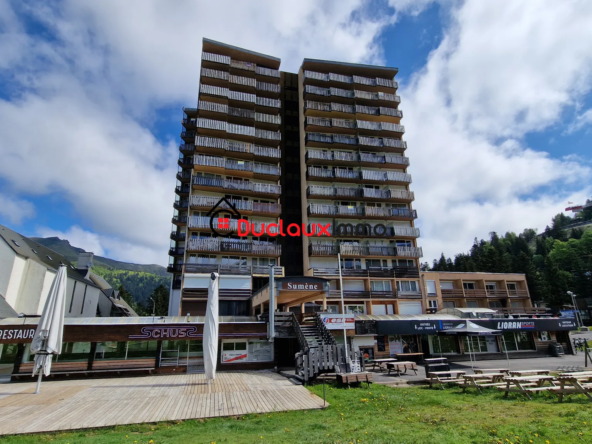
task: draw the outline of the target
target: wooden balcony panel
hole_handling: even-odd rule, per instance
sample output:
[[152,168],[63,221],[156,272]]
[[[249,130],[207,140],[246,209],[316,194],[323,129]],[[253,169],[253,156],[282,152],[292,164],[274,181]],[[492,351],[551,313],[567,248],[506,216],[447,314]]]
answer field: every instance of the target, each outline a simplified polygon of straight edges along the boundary
[[487,296],[487,297],[492,298],[507,298],[508,296],[508,291],[506,290],[486,290]]
[[441,289],[441,293],[443,298],[463,298],[465,297],[464,293],[462,289]]

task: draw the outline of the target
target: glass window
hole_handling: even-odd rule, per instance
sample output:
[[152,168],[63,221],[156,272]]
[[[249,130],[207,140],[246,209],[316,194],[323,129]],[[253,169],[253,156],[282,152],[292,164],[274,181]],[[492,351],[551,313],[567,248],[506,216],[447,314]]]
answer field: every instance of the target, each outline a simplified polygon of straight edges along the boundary
[[337,305],[327,305],[326,313],[339,313],[339,306]]
[[503,332],[503,338],[502,345],[504,348],[504,343],[508,351],[515,351],[536,350],[535,346],[532,333],[528,332]]
[[487,352],[487,342],[485,336],[463,336],[463,344],[465,353],[478,353]]
[[18,344],[0,344],[0,375],[8,375],[12,373],[13,368],[17,353],[18,348]]
[[427,280],[426,283],[427,291],[428,295],[435,295],[437,294],[436,289],[436,284],[434,280]]
[[54,362],[65,362],[84,361],[88,361],[91,348],[91,342],[86,342],[82,343],[62,343],[62,353],[53,357]]
[[363,305],[345,305],[346,314],[364,314],[365,312],[365,306]]
[[397,290],[401,292],[417,292],[419,287],[417,281],[397,281]]
[[443,289],[447,290],[450,289],[450,290],[454,288],[453,286],[453,282],[451,281],[441,281],[440,284],[440,288]]
[[459,348],[457,338],[454,336],[441,336],[429,335],[428,337],[430,348],[431,354],[455,354],[459,353]]
[[346,258],[342,258],[342,268],[347,269],[361,269],[361,259]]
[[517,289],[517,284],[512,282],[508,282],[507,285],[507,289],[511,291],[516,291]]
[[391,281],[385,281],[371,281],[371,290],[374,291],[392,291],[392,286]]
[[475,288],[475,283],[473,282],[464,282],[463,284],[463,288],[466,290],[474,290]]
[[419,350],[418,345],[416,341],[416,337],[412,335],[392,335],[388,336],[389,346],[391,356],[402,353],[417,353]]
[[497,286],[495,282],[489,282],[485,284],[486,291],[487,290],[496,290],[497,288]]
[[510,301],[511,307],[512,308],[522,308],[523,306],[521,301]]
[[494,301],[489,301],[489,307],[493,309],[497,308],[501,308],[502,306],[501,302],[497,300],[492,300]]
[[428,300],[428,304],[429,308],[432,308],[437,309],[438,307],[437,300]]
[[538,333],[537,331],[538,340],[541,341],[550,341],[551,339],[548,331],[539,331]]

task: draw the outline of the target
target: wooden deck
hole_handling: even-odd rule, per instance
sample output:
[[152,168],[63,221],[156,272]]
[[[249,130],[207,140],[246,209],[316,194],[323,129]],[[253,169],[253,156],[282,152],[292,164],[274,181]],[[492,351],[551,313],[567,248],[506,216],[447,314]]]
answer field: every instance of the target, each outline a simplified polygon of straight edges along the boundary
[[29,433],[100,427],[125,424],[226,416],[278,411],[316,409],[323,407],[323,400],[301,386],[292,384],[288,379],[269,371],[251,371],[247,372],[221,372],[209,387],[203,374],[191,374],[102,379],[42,382],[41,394],[33,395],[36,383],[14,383],[0,384],[0,435]]

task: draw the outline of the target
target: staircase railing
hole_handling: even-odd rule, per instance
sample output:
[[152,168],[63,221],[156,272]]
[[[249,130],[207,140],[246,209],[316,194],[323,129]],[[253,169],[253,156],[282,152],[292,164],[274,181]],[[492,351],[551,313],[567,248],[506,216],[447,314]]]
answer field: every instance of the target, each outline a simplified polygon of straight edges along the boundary
[[311,349],[310,348],[302,330],[297,318],[295,314],[291,313],[292,315],[291,320],[293,328],[296,334],[297,339],[301,349],[301,351],[307,352]]
[[[334,372],[339,373],[345,371],[350,363],[345,360],[345,345],[323,345],[318,347],[297,353],[295,357],[295,374],[306,383],[310,382],[323,373],[330,373]],[[351,346],[348,343],[348,357],[350,362],[360,362],[362,371],[364,370],[363,360],[360,360],[361,352],[352,350]]]
[[315,313],[315,321],[317,329],[324,345],[337,345],[333,335],[327,328],[324,323],[319,313]]

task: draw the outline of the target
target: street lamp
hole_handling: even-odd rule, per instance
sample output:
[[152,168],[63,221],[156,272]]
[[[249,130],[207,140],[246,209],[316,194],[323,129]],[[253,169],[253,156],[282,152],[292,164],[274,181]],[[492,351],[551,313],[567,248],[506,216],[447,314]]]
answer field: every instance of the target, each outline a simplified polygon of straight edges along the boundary
[[581,327],[581,323],[579,318],[578,315],[579,310],[578,309],[576,303],[576,297],[575,293],[571,292],[572,291],[567,291],[567,294],[571,297],[572,301],[572,304],[574,308],[574,314],[576,319],[577,325],[578,329],[579,328]]

